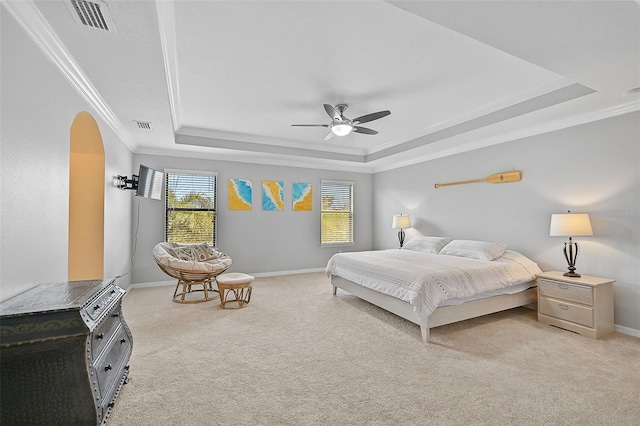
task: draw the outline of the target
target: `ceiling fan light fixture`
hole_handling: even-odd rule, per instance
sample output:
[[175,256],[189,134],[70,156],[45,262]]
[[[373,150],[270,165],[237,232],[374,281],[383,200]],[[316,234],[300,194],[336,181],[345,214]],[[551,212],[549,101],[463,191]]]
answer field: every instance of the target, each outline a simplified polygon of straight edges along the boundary
[[372,129],[360,126],[360,124],[372,121],[385,117],[390,114],[390,111],[386,110],[368,114],[352,119],[344,117],[344,112],[349,106],[345,104],[337,104],[335,107],[329,104],[323,104],[325,111],[332,119],[331,123],[327,124],[292,124],[292,126],[311,127],[320,127],[329,128],[330,132],[325,135],[324,140],[328,140],[335,136],[345,136],[353,132],[355,133],[369,135],[375,135],[379,133]]
[[353,129],[352,125],[351,124],[342,122],[343,123],[338,123],[331,126],[331,131],[337,136],[344,136],[350,134]]

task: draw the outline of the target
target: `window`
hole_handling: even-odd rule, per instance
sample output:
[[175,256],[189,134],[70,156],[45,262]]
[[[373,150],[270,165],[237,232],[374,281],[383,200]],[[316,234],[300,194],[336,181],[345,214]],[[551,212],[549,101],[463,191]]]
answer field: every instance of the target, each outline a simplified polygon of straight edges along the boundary
[[166,204],[165,227],[165,241],[187,244],[206,242],[216,247],[216,183],[217,173],[174,171],[166,171],[166,189],[165,196]]
[[353,230],[353,193],[354,183],[352,182],[321,180],[321,246],[354,245]]

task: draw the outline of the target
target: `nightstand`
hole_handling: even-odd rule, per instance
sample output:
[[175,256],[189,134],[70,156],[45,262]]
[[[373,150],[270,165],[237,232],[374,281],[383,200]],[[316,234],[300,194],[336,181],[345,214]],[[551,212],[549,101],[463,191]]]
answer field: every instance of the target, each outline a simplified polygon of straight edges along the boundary
[[615,280],[584,275],[577,278],[563,276],[563,272],[551,271],[542,273],[537,275],[538,293],[538,321],[572,331],[596,339],[614,332],[613,291],[613,284]]

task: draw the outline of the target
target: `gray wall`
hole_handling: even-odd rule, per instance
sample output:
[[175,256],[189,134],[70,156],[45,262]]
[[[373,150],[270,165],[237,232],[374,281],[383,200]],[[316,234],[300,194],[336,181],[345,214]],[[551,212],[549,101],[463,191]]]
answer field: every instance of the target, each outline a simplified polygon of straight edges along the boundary
[[[268,273],[306,270],[324,268],[330,256],[341,250],[368,250],[372,248],[372,176],[368,174],[333,171],[199,159],[135,154],[134,159],[136,171],[140,163],[158,170],[171,169],[218,172],[217,222],[218,228],[218,249],[232,256],[233,264],[229,271],[252,273]],[[332,179],[354,181],[354,216],[355,226],[354,233],[355,247],[320,248],[320,179]],[[163,240],[164,200],[135,199],[140,202],[140,221],[133,279],[135,283],[163,282],[169,279],[156,265],[151,255],[154,245]],[[229,210],[227,184],[229,178],[251,179],[253,186],[253,209],[248,211]],[[261,203],[261,180],[283,180],[285,187],[285,211],[263,211]],[[291,188],[292,182],[304,182],[313,184],[313,211],[292,211]]]
[[[89,111],[95,118],[101,131],[105,152],[105,245],[104,271],[107,278],[124,273],[129,268],[131,232],[131,196],[111,187],[111,176],[132,168],[132,153],[99,117],[28,37],[6,10],[1,9],[1,106],[2,120],[0,187],[0,297],[4,299],[41,283],[66,281],[68,277],[69,167],[70,143],[70,127],[76,115],[83,110]],[[130,275],[117,281],[126,288],[130,282]]]
[[[378,249],[397,247],[397,231],[390,228],[393,214],[406,213],[411,215],[413,228],[407,231],[407,239],[414,235],[433,235],[501,242],[535,260],[543,270],[567,270],[562,251],[564,237],[549,237],[550,216],[554,213],[565,213],[569,208],[573,213],[590,213],[594,237],[578,237],[580,252],[577,262],[577,271],[583,274],[617,279],[615,290],[615,321],[617,325],[640,330],[640,117],[638,112],[584,125],[376,174],[373,181],[374,247]],[[522,182],[502,184],[479,183],[434,189],[434,184],[480,178],[490,174],[510,170],[522,170]]]

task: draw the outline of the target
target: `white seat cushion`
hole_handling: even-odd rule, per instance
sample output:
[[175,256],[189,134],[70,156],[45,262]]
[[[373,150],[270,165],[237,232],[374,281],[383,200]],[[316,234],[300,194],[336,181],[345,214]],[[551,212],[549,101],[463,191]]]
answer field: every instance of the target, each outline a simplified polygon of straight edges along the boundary
[[[229,256],[222,252],[210,248],[208,254],[209,258],[202,261],[182,259],[176,256],[175,248],[187,248],[191,249],[191,246],[174,243],[161,242],[156,245],[153,250],[153,255],[158,263],[169,267],[196,272],[213,272],[226,269],[231,266],[232,260]],[[206,246],[206,242],[205,244],[200,246]]]
[[216,281],[221,284],[242,284],[251,282],[256,278],[250,275],[242,273],[224,273],[217,276]]

